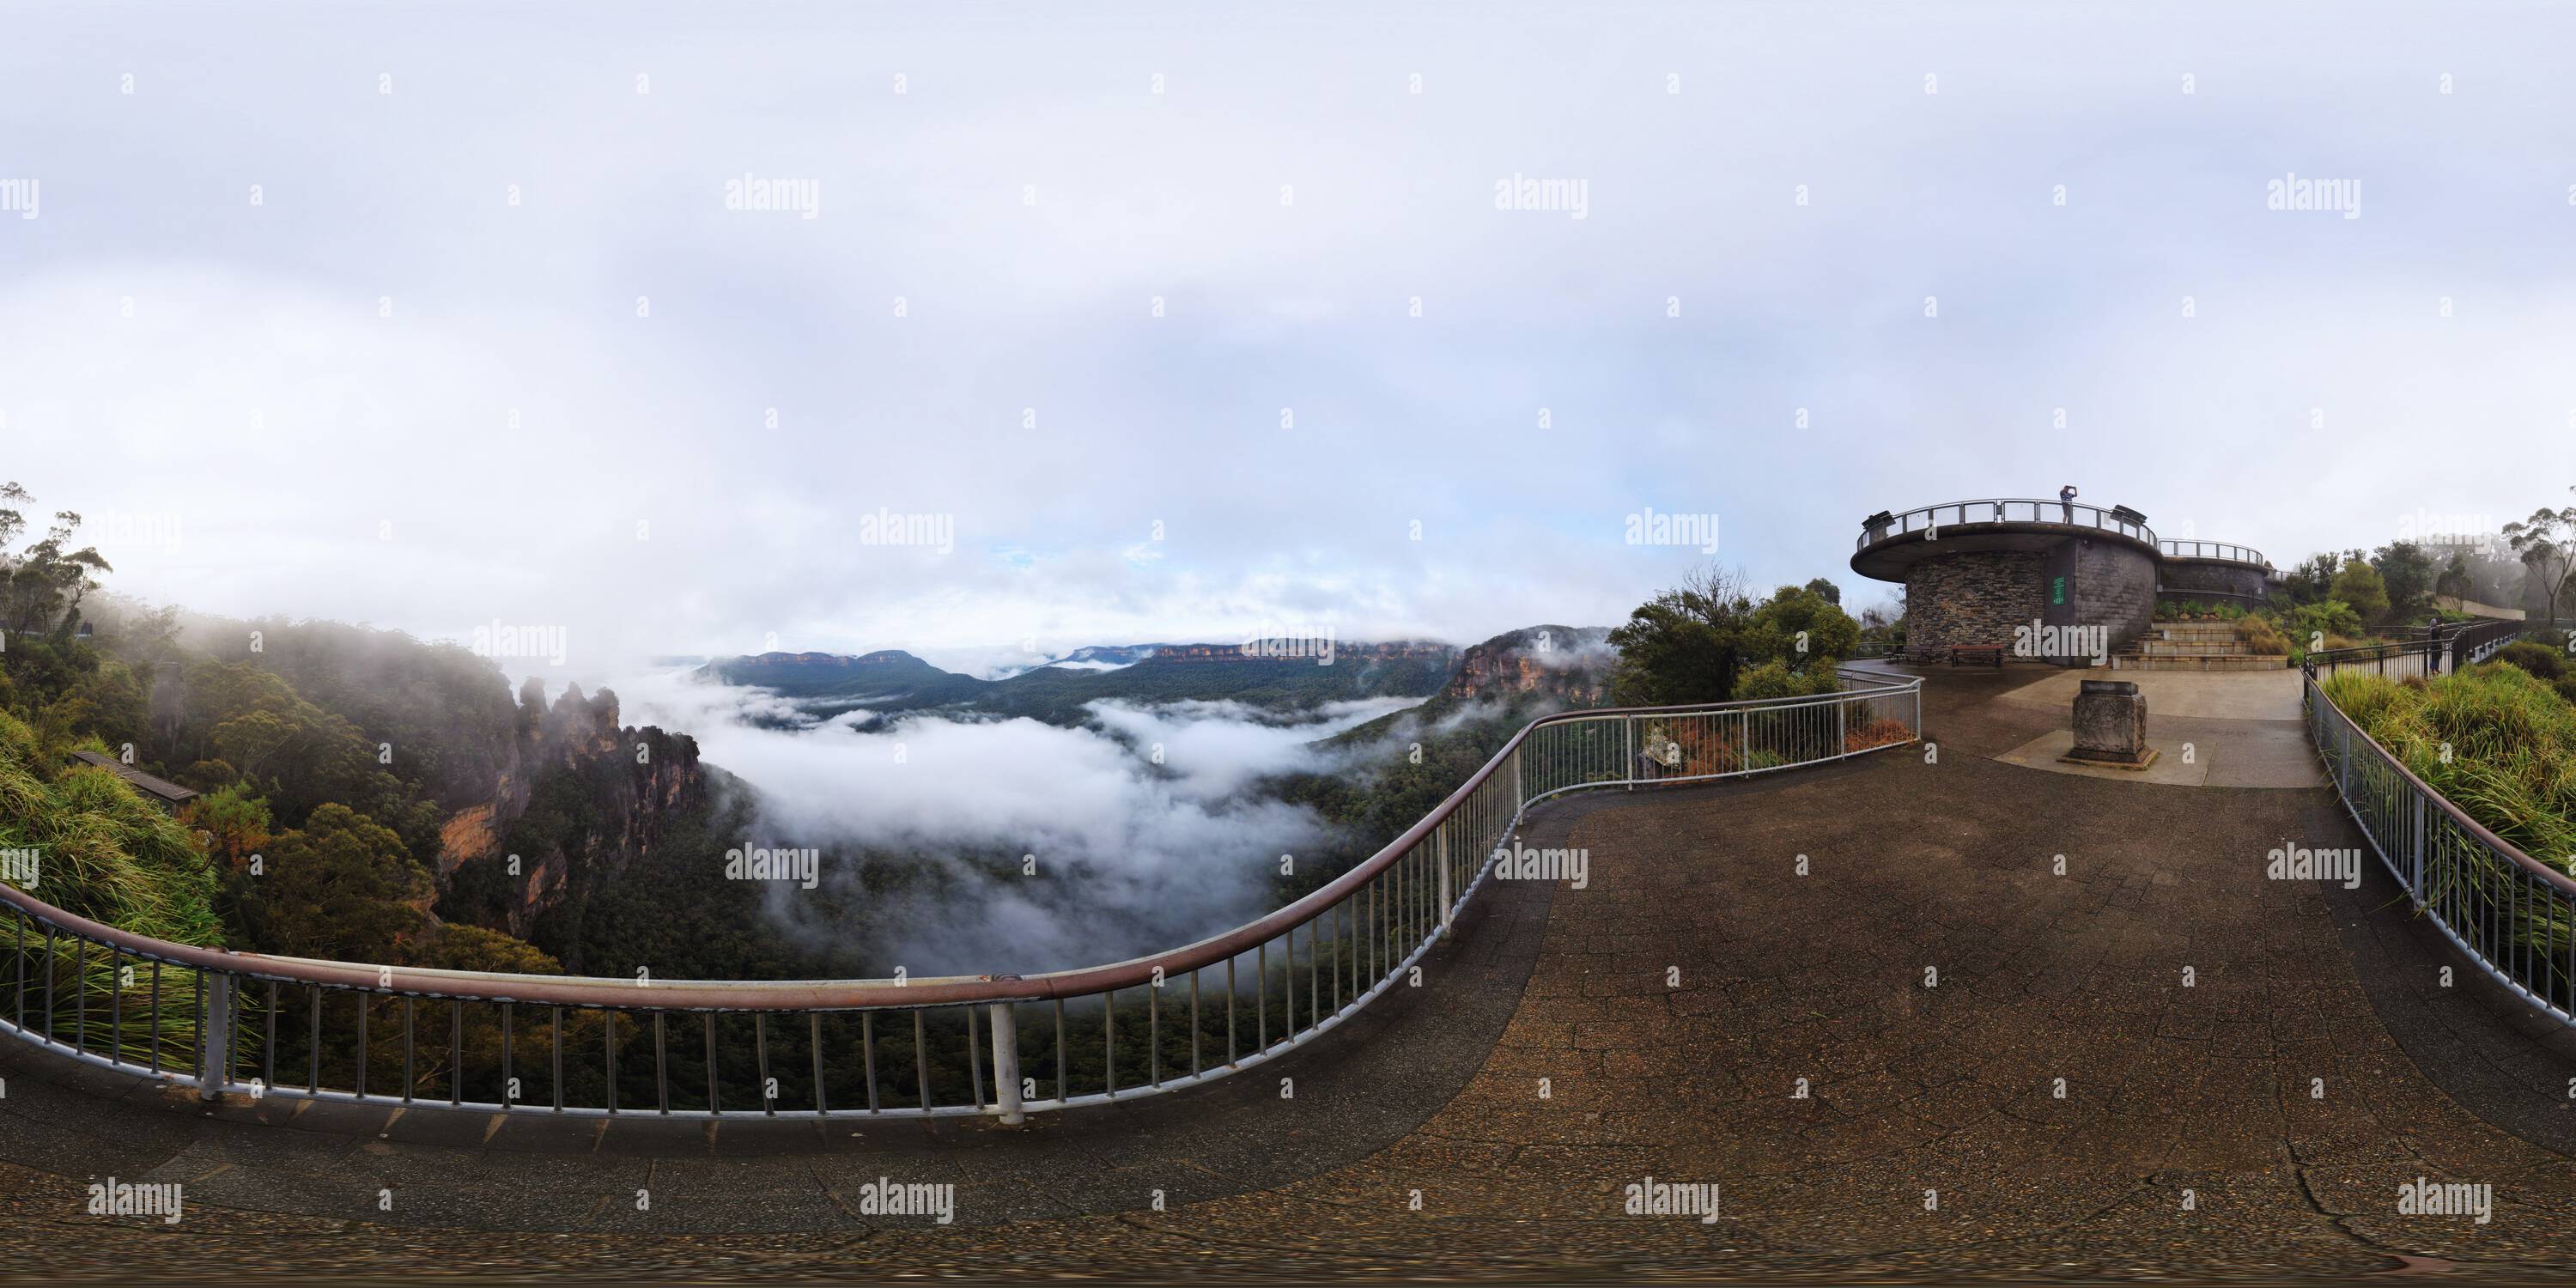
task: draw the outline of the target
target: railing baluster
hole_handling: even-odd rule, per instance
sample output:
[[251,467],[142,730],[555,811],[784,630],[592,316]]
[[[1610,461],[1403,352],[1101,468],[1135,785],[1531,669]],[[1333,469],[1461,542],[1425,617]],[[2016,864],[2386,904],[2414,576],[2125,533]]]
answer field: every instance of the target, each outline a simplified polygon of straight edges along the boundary
[[813,1074],[817,1115],[829,1115],[829,1110],[826,1082],[821,1020],[821,1012],[812,1010],[809,1014],[809,1044]]
[[775,1116],[775,1097],[769,1063],[766,1036],[766,1011],[753,1011],[757,1074],[764,1115]]
[[562,1112],[565,1107],[565,1094],[563,1070],[563,1006],[555,1005],[550,1008],[552,1107],[555,1112]]
[[415,1078],[414,1067],[414,999],[406,994],[402,999],[403,1035],[403,1084],[401,1102],[409,1105],[412,1099]]
[[913,1013],[914,1039],[919,1107],[926,1117],[933,1107],[930,1087],[923,1010],[914,1007]]
[[451,1000],[451,1105],[461,1105],[464,1070],[462,1058],[462,999]]
[[873,1034],[873,1011],[860,1011],[862,1026],[862,1047],[865,1075],[868,1112],[872,1114],[879,1112],[880,1107]]

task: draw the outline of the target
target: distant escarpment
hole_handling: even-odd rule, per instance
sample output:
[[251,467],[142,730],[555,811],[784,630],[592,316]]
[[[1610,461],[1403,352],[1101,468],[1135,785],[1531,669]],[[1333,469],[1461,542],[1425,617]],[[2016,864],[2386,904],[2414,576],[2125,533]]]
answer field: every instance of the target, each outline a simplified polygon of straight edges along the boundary
[[1608,628],[1541,625],[1508,632],[1467,649],[1440,696],[1460,701],[1537,699],[1574,707],[1601,705],[1607,700],[1609,676],[1618,654],[1607,642]]
[[698,674],[724,683],[767,688],[794,701],[810,720],[862,709],[888,716],[910,711],[946,708],[981,714],[1025,717],[1063,726],[1083,724],[1091,702],[1168,703],[1190,701],[1225,701],[1282,713],[1309,709],[1329,702],[1384,697],[1426,697],[1437,692],[1459,656],[1451,645],[1421,642],[1356,643],[1310,640],[1257,640],[1242,644],[1174,644],[1095,646],[989,681],[940,669],[906,652],[889,650],[860,655],[775,652],[709,662]]

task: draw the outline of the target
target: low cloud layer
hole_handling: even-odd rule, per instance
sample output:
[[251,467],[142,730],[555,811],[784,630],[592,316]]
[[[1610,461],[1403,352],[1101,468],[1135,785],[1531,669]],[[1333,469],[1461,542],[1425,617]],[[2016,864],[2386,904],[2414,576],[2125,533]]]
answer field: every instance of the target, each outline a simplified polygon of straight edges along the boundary
[[[747,780],[760,794],[761,822],[755,845],[909,853],[940,870],[942,897],[905,902],[893,958],[915,974],[1028,972],[1100,963],[1178,946],[1266,911],[1268,882],[1281,854],[1315,850],[1332,832],[1313,811],[1246,793],[1247,786],[1267,774],[1332,768],[1311,742],[1410,704],[1405,698],[1336,703],[1303,722],[1284,722],[1231,702],[1191,702],[1152,707],[1096,702],[1090,727],[1066,729],[1027,719],[973,719],[850,712],[798,730],[775,727],[796,708],[766,691],[709,684],[681,671],[660,671],[617,682],[626,719],[690,731],[706,760]],[[821,938],[836,933],[797,893],[777,889],[771,909],[789,933]],[[1083,873],[1074,880],[995,879],[965,858],[1033,854],[1050,877]]]

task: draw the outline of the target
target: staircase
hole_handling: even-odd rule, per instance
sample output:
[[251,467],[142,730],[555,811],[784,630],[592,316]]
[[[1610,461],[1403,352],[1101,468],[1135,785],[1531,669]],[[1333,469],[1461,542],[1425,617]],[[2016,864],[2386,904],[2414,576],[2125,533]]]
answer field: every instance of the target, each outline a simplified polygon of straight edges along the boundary
[[2284,669],[2288,662],[2286,654],[2253,654],[2241,640],[2231,622],[2174,622],[2154,624],[2148,633],[2120,647],[2110,658],[2113,670],[2154,671],[2251,671]]

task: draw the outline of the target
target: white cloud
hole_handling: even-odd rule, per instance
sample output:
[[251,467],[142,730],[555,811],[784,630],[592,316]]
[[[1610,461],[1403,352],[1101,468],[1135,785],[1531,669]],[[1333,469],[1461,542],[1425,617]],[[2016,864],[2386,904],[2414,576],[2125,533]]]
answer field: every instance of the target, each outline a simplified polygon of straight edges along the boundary
[[[690,731],[704,760],[741,776],[761,793],[764,846],[877,847],[944,866],[963,889],[954,899],[908,907],[896,959],[923,972],[1056,969],[1176,946],[1266,912],[1267,883],[1281,853],[1313,852],[1332,834],[1312,811],[1246,792],[1263,775],[1331,767],[1308,743],[1411,703],[1403,698],[1336,703],[1300,722],[1284,724],[1232,703],[1196,702],[1160,707],[1097,703],[1098,728],[1061,728],[1026,719],[843,716],[812,729],[786,731],[749,722],[781,705],[766,691],[707,684],[681,669],[629,676],[615,684],[624,720]],[[1050,874],[1081,867],[1088,875],[1070,886],[989,882],[950,859],[965,853],[1034,854]],[[781,896],[780,919],[808,933],[828,934],[792,896]]]

